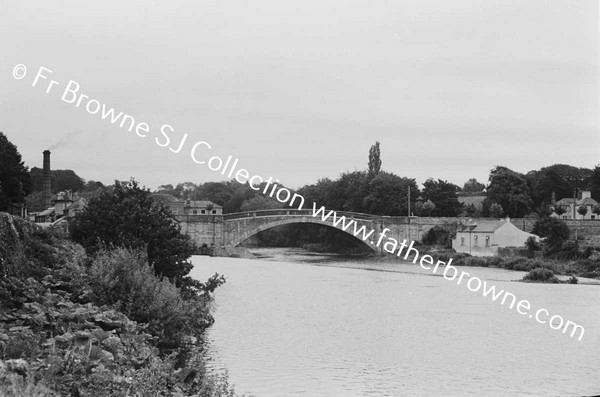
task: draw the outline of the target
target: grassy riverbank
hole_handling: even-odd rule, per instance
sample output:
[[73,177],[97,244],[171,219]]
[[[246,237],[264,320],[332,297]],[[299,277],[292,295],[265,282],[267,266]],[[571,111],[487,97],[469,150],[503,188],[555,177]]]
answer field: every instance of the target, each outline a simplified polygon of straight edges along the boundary
[[83,248],[56,231],[40,228],[19,218],[0,212],[0,395],[17,397],[68,396],[234,396],[226,379],[210,377],[206,371],[197,346],[193,342],[213,321],[211,314],[212,298],[208,292],[191,296],[167,281],[156,278],[142,251],[122,249],[105,250],[92,258],[87,256]]

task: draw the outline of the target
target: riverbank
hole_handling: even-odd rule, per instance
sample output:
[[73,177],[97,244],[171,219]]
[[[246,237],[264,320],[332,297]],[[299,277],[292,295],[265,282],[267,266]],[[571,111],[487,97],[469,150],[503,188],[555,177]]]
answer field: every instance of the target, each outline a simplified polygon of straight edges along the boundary
[[[214,378],[207,375],[197,347],[191,341],[213,323],[210,311],[212,299],[207,296],[187,297],[169,281],[157,279],[142,253],[123,249],[112,249],[90,259],[81,246],[72,242],[58,230],[44,229],[22,219],[0,212],[0,395],[19,397],[47,397],[60,395],[87,396],[159,395],[166,396],[234,396],[225,378]],[[185,362],[177,361],[184,353],[189,357]]]
[[[322,266],[354,268],[375,271],[411,273],[418,274],[430,274],[432,273],[411,262],[393,255],[384,255],[372,254],[359,256],[353,255],[343,255],[311,251],[304,248],[289,248],[283,247],[277,248],[259,247],[247,249],[256,259],[267,260],[305,263]],[[462,254],[450,254],[446,251],[423,250],[438,260],[446,261],[452,257],[452,265],[467,268],[488,268],[502,270],[502,273],[511,274],[510,280],[519,281],[531,270],[538,268],[547,268],[553,271],[559,280],[566,282],[574,275],[578,278],[579,284],[590,285],[600,285],[600,280],[571,273],[561,273],[561,268],[565,267],[569,269],[568,263],[557,263],[540,259],[532,260],[528,258],[502,258],[496,257],[482,258],[466,256]]]

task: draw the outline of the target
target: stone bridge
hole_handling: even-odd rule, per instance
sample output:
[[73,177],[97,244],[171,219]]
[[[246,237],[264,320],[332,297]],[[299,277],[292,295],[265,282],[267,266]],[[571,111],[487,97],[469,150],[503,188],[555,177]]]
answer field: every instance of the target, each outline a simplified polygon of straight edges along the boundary
[[[351,235],[361,244],[365,244],[375,251],[382,251],[384,247],[376,247],[381,231],[386,228],[391,229],[385,236],[394,238],[400,242],[405,239],[419,241],[427,230],[436,225],[463,223],[485,220],[484,218],[470,220],[466,218],[438,217],[403,217],[381,216],[350,212],[336,211],[338,217],[345,216],[347,226],[349,220],[354,220],[356,224],[356,230],[353,225],[343,231],[340,224],[334,227],[331,216],[324,222],[319,214],[314,218],[312,210],[277,209],[243,212],[221,215],[175,215],[174,217],[180,224],[182,232],[189,235],[196,244],[200,247],[205,244],[209,247],[219,248],[226,247],[233,247],[262,231],[281,225],[297,223],[311,223],[331,227]],[[573,236],[579,236],[594,245],[600,242],[600,220],[566,220]],[[535,219],[513,218],[511,222],[520,229],[529,233],[532,229]],[[369,239],[363,241],[360,229],[363,225],[365,235],[374,230]]]
[[[205,244],[210,247],[234,247],[260,232],[277,226],[298,223],[309,223],[331,227],[355,237],[356,241],[367,246],[374,251],[381,251],[383,247],[375,247],[381,232],[386,227],[390,229],[385,236],[397,238],[400,242],[404,239],[415,239],[420,238],[418,228],[416,230],[411,223],[417,218],[377,216],[359,213],[336,211],[337,218],[345,217],[347,227],[344,231],[341,222],[337,227],[333,225],[332,216],[323,221],[321,215],[313,216],[313,210],[280,209],[243,212],[221,215],[181,215],[175,216],[181,226],[183,232],[191,236],[193,241],[199,246]],[[370,230],[374,232],[365,240],[361,237],[369,235]]]

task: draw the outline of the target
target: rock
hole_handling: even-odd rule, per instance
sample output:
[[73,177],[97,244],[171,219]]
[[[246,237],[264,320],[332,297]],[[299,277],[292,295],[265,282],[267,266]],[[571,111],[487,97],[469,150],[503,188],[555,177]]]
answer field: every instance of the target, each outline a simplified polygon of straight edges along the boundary
[[91,336],[90,332],[84,331],[77,331],[75,334],[75,342],[79,344],[82,344],[86,343],[90,340]]
[[54,339],[57,346],[58,347],[62,348],[66,348],[70,345],[74,338],[73,334],[66,332],[68,333],[62,334],[64,335],[56,336]]
[[27,370],[28,366],[26,361],[22,359],[13,359],[11,360],[7,360],[4,362],[8,371],[14,372],[24,376],[27,374]]

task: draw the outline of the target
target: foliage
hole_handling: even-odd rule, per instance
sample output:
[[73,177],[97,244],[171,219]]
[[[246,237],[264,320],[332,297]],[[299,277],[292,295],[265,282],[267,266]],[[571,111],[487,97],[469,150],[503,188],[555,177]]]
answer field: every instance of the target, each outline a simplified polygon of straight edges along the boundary
[[446,227],[438,225],[431,228],[423,235],[422,240],[423,244],[434,244],[443,245],[450,248],[452,244],[453,232]]
[[382,163],[381,159],[380,144],[381,143],[377,142],[371,146],[369,152],[368,171],[370,175],[376,175],[380,173]]
[[577,212],[584,217],[588,212],[588,207],[583,205],[582,205],[577,208]]
[[600,204],[599,204],[595,206],[594,207],[592,211],[595,214],[600,215]]
[[[361,200],[359,196],[352,204],[358,207],[358,211],[352,208],[348,210],[352,211],[368,213],[378,215],[388,215],[397,216],[407,214],[408,208],[408,190],[411,189],[411,202],[414,202],[415,196],[418,192],[415,181],[400,177],[394,174],[382,171],[377,175],[367,182],[366,186],[360,190],[366,189],[367,195]],[[362,200],[362,205],[357,204]],[[356,196],[355,192],[352,196]]]
[[490,172],[489,181],[489,186],[487,190],[487,196],[484,202],[484,208],[488,207],[493,203],[498,203],[507,215],[513,218],[517,218],[522,217],[531,212],[533,206],[533,202],[531,198],[531,192],[526,179],[523,175],[501,166],[498,166]]
[[[167,281],[156,278],[145,260],[145,254],[134,250],[118,249],[113,252],[103,251],[91,262],[85,256],[83,248],[67,240],[56,230],[40,228],[24,220],[0,213],[0,264],[4,264],[0,285],[0,395],[36,397],[61,395],[102,397],[133,396],[235,396],[225,376],[212,377],[208,375],[196,348],[181,344],[188,336],[197,335],[210,319],[211,294],[223,281],[223,277],[215,275],[205,283],[199,283],[204,292],[184,301],[182,292]],[[156,346],[164,346],[169,339],[180,342],[172,355]],[[116,306],[124,308],[148,323],[138,323],[116,310]],[[184,348],[190,359],[178,360],[179,348]],[[103,307],[93,303],[91,299],[108,305]],[[182,335],[187,329],[191,334]]]
[[96,305],[112,305],[133,320],[149,324],[149,333],[160,338],[160,346],[182,345],[184,335],[198,336],[202,331],[213,322],[209,308],[209,300],[203,297],[192,299],[184,300],[181,291],[165,279],[161,280],[156,277],[148,264],[145,253],[139,251],[122,248],[118,248],[110,251],[103,250],[95,258],[88,272],[90,278],[91,298]]
[[426,202],[421,205],[424,207],[422,207],[425,212],[427,212],[427,216],[431,216],[431,212],[435,210],[436,206],[431,200],[427,200]]
[[472,193],[481,192],[485,189],[485,185],[484,184],[479,182],[474,178],[470,178],[464,185],[462,190],[465,192]]
[[553,208],[555,213],[560,216],[561,215],[565,213],[567,211],[565,207],[561,206],[556,206],[554,207]]
[[31,191],[31,180],[27,169],[16,146],[8,140],[8,138],[0,131],[0,211],[5,211],[11,203],[23,203],[27,194]]
[[545,217],[537,221],[532,229],[532,233],[545,238],[543,245],[548,253],[559,251],[569,236],[569,230],[566,223],[557,219],[549,217]]
[[545,268],[538,268],[531,270],[528,274],[523,277],[523,281],[533,282],[550,283],[559,283],[559,279],[555,276],[553,271]]
[[244,212],[247,211],[253,211],[269,209],[274,209],[283,208],[283,204],[276,200],[257,195],[250,199],[244,201],[241,206],[240,210]]
[[533,198],[535,206],[546,205],[550,203],[553,195],[556,200],[568,197],[572,194],[572,190],[568,182],[553,169],[546,169],[543,171],[538,173],[536,178],[532,180],[533,186]]
[[126,185],[116,181],[112,191],[105,191],[90,200],[84,211],[76,216],[70,227],[72,238],[84,246],[93,255],[106,245],[112,245],[146,250],[148,259],[157,274],[168,278],[180,285],[193,266],[187,260],[195,251],[189,236],[181,234],[178,223],[173,219],[167,207],[154,201],[149,190],[139,187],[136,181],[132,180]]
[[496,203],[492,203],[490,206],[489,211],[491,217],[495,218],[499,218],[503,216],[505,214],[501,205]]
[[423,183],[424,188],[422,192],[422,195],[425,200],[429,200],[435,204],[435,207],[432,212],[434,216],[439,216],[452,217],[457,216],[460,212],[461,207],[457,196],[458,186],[443,180],[439,179],[436,181],[430,177],[426,182]]
[[588,189],[591,193],[591,197],[595,199],[600,202],[600,164],[596,165],[589,176]]
[[529,236],[531,237],[528,237],[525,243],[525,248],[526,246],[529,251],[537,251],[541,249],[541,247],[540,245],[534,236]]
[[[51,170],[51,182],[52,192],[56,194],[61,191],[71,190],[73,192],[83,191],[86,186],[86,184],[83,179],[76,174],[73,170]],[[30,172],[33,192],[42,192],[43,188],[43,170],[37,167],[33,167]]]

